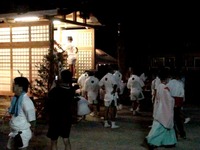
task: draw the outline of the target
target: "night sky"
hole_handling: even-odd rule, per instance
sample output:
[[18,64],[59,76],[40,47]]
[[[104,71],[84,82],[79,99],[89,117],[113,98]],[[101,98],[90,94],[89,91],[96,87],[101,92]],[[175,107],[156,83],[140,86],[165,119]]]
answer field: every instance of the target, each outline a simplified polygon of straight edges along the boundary
[[159,51],[163,49],[176,49],[181,51],[186,48],[200,49],[200,24],[199,17],[200,11],[196,3],[188,2],[174,3],[176,2],[142,2],[138,2],[132,3],[124,1],[123,3],[111,4],[106,5],[102,4],[98,6],[101,6],[96,11],[98,16],[102,22],[106,24],[108,29],[107,32],[111,34],[105,35],[102,41],[109,41],[109,39],[116,39],[114,40],[110,40],[110,45],[115,44],[116,40],[117,24],[119,21],[121,24],[121,38],[125,41],[126,51],[133,51],[138,50],[139,52],[151,50]]

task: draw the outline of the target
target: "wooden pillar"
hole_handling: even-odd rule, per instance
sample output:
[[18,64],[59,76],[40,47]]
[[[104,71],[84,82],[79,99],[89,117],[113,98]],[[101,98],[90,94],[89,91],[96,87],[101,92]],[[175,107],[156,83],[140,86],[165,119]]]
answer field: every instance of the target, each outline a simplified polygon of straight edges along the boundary
[[[50,56],[53,56],[54,46],[54,27],[53,20],[50,20],[49,33],[50,44],[49,53]],[[48,84],[48,91],[50,89],[52,84],[54,80],[54,62],[50,61],[49,75]]]
[[118,67],[124,78],[124,76],[126,72],[125,61],[125,50],[123,38],[121,36],[121,23],[118,23],[118,32],[117,30],[118,34],[117,49],[117,53]]

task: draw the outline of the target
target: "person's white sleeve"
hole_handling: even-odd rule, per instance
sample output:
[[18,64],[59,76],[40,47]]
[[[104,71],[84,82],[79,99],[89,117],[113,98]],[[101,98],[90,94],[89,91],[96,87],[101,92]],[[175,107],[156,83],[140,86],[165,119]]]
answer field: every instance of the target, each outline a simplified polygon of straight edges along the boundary
[[26,98],[25,100],[24,98],[23,105],[23,109],[28,121],[30,122],[36,120],[36,111],[33,103],[31,99]]

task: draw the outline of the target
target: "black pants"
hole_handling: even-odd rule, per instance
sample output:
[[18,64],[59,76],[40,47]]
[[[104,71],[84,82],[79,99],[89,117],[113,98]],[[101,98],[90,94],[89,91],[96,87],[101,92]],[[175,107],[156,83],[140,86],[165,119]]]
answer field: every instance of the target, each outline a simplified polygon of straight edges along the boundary
[[184,127],[185,116],[181,108],[182,107],[175,107],[174,110],[174,121],[176,134],[177,138],[179,133],[180,137],[186,137],[186,133]]

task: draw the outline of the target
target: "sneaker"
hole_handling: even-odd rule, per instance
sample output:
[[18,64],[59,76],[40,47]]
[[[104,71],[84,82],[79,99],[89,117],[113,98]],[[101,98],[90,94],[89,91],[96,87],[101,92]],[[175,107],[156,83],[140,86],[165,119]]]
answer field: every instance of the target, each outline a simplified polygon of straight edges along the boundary
[[105,128],[109,128],[111,125],[107,123],[105,123],[104,126]]
[[96,113],[92,112],[91,111],[90,116],[94,117],[96,115],[94,114]]
[[119,104],[119,110],[122,110],[123,109],[123,105],[121,104]]
[[188,116],[188,118],[185,118],[184,124],[186,124],[191,120]]
[[112,129],[119,128],[119,126],[117,125],[112,125],[111,127]]
[[133,108],[130,108],[131,113],[133,110]]
[[100,117],[101,120],[104,120],[104,117]]

